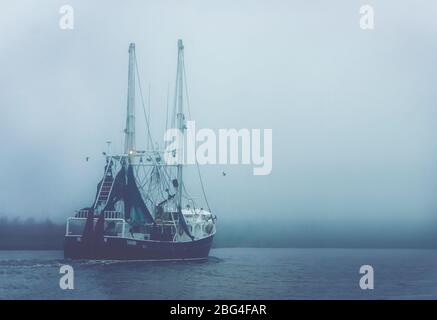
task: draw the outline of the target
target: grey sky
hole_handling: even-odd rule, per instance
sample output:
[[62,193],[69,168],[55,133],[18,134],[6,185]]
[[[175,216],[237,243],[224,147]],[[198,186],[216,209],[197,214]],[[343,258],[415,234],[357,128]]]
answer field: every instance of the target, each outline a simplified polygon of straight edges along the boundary
[[[73,211],[90,203],[103,168],[105,140],[113,140],[115,149],[122,146],[126,100],[128,44],[135,41],[144,92],[151,86],[152,116],[155,140],[162,140],[168,84],[173,92],[176,62],[176,40],[184,39],[186,65],[192,111],[197,127],[224,128],[273,128],[273,170],[270,176],[253,176],[251,166],[203,167],[207,190],[214,212],[225,219],[252,217],[315,221],[363,221],[375,223],[388,220],[413,221],[426,226],[437,213],[437,155],[436,102],[437,66],[436,62],[437,4],[430,1],[261,1],[129,1],[129,6],[119,1],[72,1],[3,1],[0,7],[0,144],[2,152],[0,159],[0,211],[6,215],[46,217],[62,220]],[[374,5],[376,30],[370,32],[359,29],[359,6],[368,3]],[[75,30],[62,32],[58,26],[60,6],[67,3],[75,8]],[[137,105],[137,134],[143,133],[142,110]],[[229,173],[222,178],[222,169]],[[193,194],[200,191],[193,186]]]

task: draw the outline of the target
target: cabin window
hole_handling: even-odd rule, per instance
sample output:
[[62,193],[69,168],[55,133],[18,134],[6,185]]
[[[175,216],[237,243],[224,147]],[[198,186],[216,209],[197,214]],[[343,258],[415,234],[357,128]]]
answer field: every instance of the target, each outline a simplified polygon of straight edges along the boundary
[[82,235],[83,233],[86,221],[87,220],[78,220],[72,219],[69,221],[68,230],[68,235]]

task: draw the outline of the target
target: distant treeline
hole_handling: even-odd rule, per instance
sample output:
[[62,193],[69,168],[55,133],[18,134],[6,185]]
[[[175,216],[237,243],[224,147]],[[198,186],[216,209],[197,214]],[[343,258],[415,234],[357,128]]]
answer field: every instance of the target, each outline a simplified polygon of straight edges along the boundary
[[0,220],[0,250],[39,250],[62,249],[63,237],[65,234],[65,225],[60,224],[56,224],[49,220],[37,221],[31,218],[24,220],[18,218],[10,219],[2,217]]
[[[380,224],[376,226],[372,224],[360,225],[345,222],[328,224],[320,222],[310,223],[303,223],[279,221],[244,221],[218,220],[218,231],[214,241],[214,247],[317,247],[358,248],[362,247],[369,248],[437,248],[437,239],[434,225],[430,224],[427,229],[421,229],[410,224],[397,225],[393,224]],[[42,220],[0,217],[0,250],[39,250],[62,249],[65,230],[65,223],[55,223],[48,219]]]

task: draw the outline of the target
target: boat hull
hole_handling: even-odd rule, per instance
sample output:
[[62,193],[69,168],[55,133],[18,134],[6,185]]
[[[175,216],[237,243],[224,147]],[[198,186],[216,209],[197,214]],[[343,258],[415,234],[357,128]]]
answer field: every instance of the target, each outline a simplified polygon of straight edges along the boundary
[[212,235],[202,239],[184,242],[157,241],[147,240],[135,240],[126,238],[112,237],[105,237],[101,243],[88,243],[80,236],[65,236],[64,245],[64,257],[68,259],[93,259],[116,260],[181,260],[204,259],[208,257],[214,235]]

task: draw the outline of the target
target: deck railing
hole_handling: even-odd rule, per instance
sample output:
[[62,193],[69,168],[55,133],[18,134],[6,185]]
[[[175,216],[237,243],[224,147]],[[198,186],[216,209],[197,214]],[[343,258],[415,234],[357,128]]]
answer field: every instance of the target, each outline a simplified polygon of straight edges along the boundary
[[[104,211],[104,215],[105,219],[121,219],[123,218],[123,214],[121,212],[115,211]],[[76,212],[75,218],[88,218],[89,212],[89,210],[80,210]],[[99,215],[95,215],[95,218],[99,217],[97,216]]]

